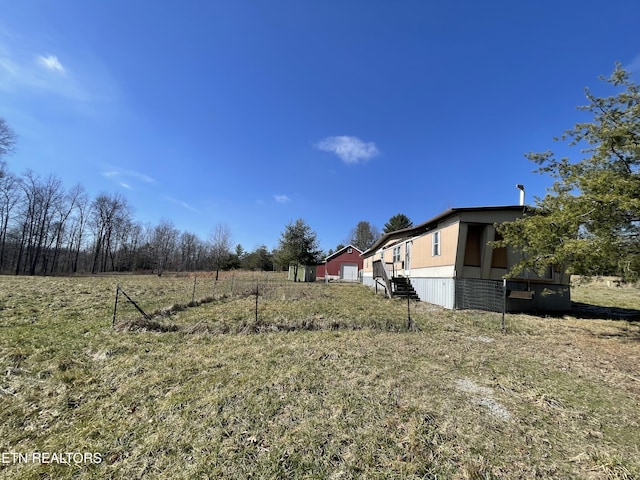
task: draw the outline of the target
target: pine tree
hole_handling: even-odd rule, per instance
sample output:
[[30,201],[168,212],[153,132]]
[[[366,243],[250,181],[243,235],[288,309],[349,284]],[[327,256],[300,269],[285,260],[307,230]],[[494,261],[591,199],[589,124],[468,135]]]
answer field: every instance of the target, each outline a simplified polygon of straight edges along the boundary
[[593,115],[592,121],[578,123],[557,139],[579,148],[576,161],[565,158],[557,159],[551,151],[526,154],[528,158],[539,166],[537,172],[550,175],[555,181],[543,198],[538,198],[534,209],[522,219],[502,225],[498,229],[504,239],[501,245],[510,245],[523,253],[523,260],[516,265],[511,273],[516,273],[525,268],[541,271],[551,265],[562,271],[586,275],[605,274],[618,274],[627,279],[637,278],[640,270],[640,87],[631,80],[629,73],[618,64],[613,73],[606,81],[616,89],[617,94],[606,97],[597,97],[586,88],[587,105],[578,108]]
[[413,222],[405,215],[400,213],[391,217],[389,221],[384,225],[383,233],[388,233],[399,230],[407,228],[413,226]]
[[288,224],[281,236],[278,249],[276,255],[276,261],[282,266],[292,265],[294,268],[294,281],[297,281],[298,267],[301,265],[309,265],[317,263],[321,254],[317,240],[317,235],[303,219],[299,219],[294,222]]

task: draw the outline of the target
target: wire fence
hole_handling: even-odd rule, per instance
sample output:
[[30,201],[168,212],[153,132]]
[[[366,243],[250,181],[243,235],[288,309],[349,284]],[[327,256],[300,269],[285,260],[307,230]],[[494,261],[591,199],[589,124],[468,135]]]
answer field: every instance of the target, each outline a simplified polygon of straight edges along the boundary
[[[374,308],[371,300],[356,300],[348,295],[360,295],[359,285],[318,282],[294,282],[287,280],[285,272],[223,272],[219,275],[199,272],[190,274],[174,274],[161,277],[149,276],[146,280],[139,277],[127,282],[126,277],[116,287],[112,326],[121,321],[129,321],[142,318],[146,322],[160,322],[183,310],[214,302],[219,308],[210,307],[206,312],[211,318],[204,321],[217,321],[233,331],[244,328],[273,329],[288,329],[296,327],[309,329],[374,327],[386,330],[412,330],[419,329],[412,314],[416,304],[407,297],[405,305],[395,304],[396,308]],[[530,287],[524,283],[474,279],[457,279],[455,287],[455,309],[492,311],[502,314],[502,327],[505,328],[505,315],[516,301],[522,302]],[[373,292],[367,288],[360,292]],[[336,288],[342,292],[336,296]]]
[[[123,300],[134,306],[138,313],[148,317],[162,309],[172,306],[193,306],[197,304],[255,294],[257,289],[260,296],[267,298],[273,298],[281,294],[286,298],[287,291],[300,290],[298,286],[286,281],[286,277],[278,272],[242,273],[237,274],[225,272],[219,275],[215,273],[200,272],[192,274],[180,273],[162,277],[150,276],[141,281],[139,277],[130,281],[125,277],[116,286],[116,302],[114,308],[114,324],[118,318],[118,304],[122,294]],[[119,308],[126,316],[132,312]]]
[[270,330],[360,328],[369,327],[391,330],[413,330],[418,328],[411,316],[412,304],[407,303],[405,307],[390,312],[373,306],[370,298],[356,301],[354,295],[371,295],[371,291],[358,284],[338,284],[321,282],[295,283],[286,279],[286,275],[279,272],[223,272],[216,281],[215,274],[175,274],[164,278],[152,277],[143,282],[138,278],[127,284],[125,280],[116,286],[112,326],[125,322],[143,322],[146,326],[155,321],[154,328],[163,329],[161,323],[169,317],[188,308],[213,303],[210,307],[188,317],[193,322],[193,318],[200,314],[200,323],[208,323],[211,329],[237,331],[244,329]]

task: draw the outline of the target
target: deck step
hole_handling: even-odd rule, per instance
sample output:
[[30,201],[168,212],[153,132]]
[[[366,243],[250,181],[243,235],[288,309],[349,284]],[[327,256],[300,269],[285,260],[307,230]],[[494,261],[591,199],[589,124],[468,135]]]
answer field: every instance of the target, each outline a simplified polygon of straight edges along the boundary
[[402,298],[406,298],[408,297],[415,300],[419,300],[419,297],[411,284],[410,279],[406,277],[393,277],[392,280],[393,287],[393,291],[392,296]]

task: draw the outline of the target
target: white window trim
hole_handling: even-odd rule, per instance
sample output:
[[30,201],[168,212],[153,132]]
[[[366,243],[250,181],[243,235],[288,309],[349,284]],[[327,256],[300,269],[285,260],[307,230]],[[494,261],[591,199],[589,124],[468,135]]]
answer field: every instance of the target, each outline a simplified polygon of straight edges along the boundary
[[432,256],[440,256],[441,254],[441,241],[440,230],[433,232],[432,237]]
[[401,248],[399,245],[393,248],[393,256],[392,261],[395,263],[399,262],[401,257],[400,252],[401,252]]

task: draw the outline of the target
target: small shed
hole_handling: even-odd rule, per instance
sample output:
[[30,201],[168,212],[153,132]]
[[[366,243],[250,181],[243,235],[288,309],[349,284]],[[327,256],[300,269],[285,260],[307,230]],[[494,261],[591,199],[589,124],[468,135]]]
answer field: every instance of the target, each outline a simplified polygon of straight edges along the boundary
[[335,281],[356,282],[360,280],[360,272],[363,266],[362,251],[353,245],[349,245],[328,256],[323,262],[318,264],[317,269],[317,277],[326,281]]
[[[316,271],[317,269],[315,265],[299,265],[297,272],[297,281],[304,282],[316,282]],[[295,265],[290,265],[288,273],[288,280],[295,281]]]

